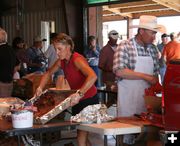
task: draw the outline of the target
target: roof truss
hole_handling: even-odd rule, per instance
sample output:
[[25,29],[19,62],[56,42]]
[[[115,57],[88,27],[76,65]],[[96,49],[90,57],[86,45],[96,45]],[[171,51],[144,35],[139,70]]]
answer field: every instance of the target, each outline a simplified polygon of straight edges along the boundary
[[141,15],[145,14],[149,15],[162,16],[169,16],[180,15],[180,0],[143,0],[141,1],[136,1],[127,3],[117,4],[112,4],[107,6],[103,6],[103,21],[107,21],[120,20],[125,18],[126,17],[132,18],[136,18]]

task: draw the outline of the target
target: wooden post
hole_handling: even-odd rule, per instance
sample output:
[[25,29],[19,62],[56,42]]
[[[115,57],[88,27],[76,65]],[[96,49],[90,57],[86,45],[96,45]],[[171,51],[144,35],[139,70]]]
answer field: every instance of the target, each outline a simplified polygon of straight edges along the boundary
[[132,19],[128,17],[127,20],[127,37],[128,39],[133,37],[133,30],[128,28],[131,26],[132,26]]

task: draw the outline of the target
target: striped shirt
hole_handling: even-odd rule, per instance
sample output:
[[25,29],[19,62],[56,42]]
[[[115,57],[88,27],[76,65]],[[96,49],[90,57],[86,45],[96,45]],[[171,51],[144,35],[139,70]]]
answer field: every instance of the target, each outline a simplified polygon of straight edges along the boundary
[[[126,40],[121,42],[118,46],[116,50],[114,55],[113,66],[113,70],[114,74],[117,70],[119,70],[127,68],[133,70],[135,69],[136,59],[136,54],[135,47],[133,41],[133,39],[129,39],[131,40]],[[159,61],[157,55],[158,57],[158,52],[156,48],[152,45],[149,45],[146,50],[143,46],[141,46],[135,41],[138,54],[138,56],[150,56],[151,54],[154,64],[154,75],[157,75],[159,72]]]

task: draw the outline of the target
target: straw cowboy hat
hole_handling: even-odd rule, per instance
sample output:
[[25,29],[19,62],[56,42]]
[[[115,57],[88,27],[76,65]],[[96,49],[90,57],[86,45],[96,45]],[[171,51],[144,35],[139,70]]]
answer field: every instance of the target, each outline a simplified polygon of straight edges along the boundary
[[157,32],[160,32],[165,33],[166,31],[166,30],[165,26],[157,24],[157,17],[148,15],[144,15],[140,16],[140,18],[139,25],[133,25],[129,27],[132,28],[142,28],[150,30]]

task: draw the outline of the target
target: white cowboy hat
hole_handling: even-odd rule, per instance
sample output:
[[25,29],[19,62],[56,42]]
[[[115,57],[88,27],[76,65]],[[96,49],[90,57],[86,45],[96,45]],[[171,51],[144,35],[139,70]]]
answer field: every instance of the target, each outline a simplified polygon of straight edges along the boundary
[[150,30],[157,32],[159,31],[160,32],[165,33],[166,31],[166,30],[165,26],[157,24],[157,17],[149,15],[144,15],[140,16],[140,18],[139,25],[134,25],[129,27],[132,28],[142,28]]

